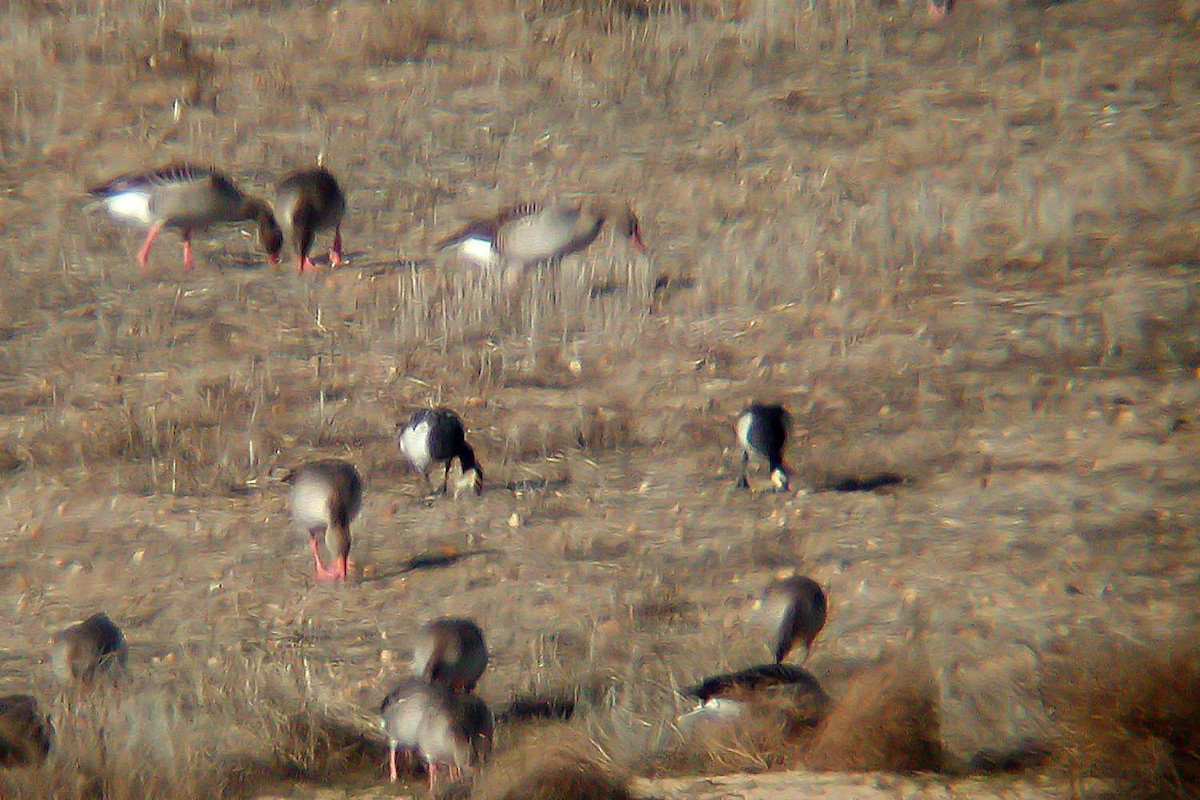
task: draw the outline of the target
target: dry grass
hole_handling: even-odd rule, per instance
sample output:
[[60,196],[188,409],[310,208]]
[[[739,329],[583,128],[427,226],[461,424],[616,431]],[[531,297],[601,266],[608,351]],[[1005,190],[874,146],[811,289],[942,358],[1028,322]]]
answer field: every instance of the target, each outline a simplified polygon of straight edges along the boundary
[[[839,682],[838,677],[903,649],[919,605],[942,642],[1002,630],[1039,655],[1070,633],[1147,644],[1187,631],[1197,574],[1200,312],[1195,283],[1197,231],[1195,4],[973,2],[936,27],[918,3],[457,1],[400,3],[198,0],[188,3],[11,2],[0,11],[0,465],[7,524],[0,534],[0,690],[48,692],[41,657],[46,633],[102,607],[126,630],[143,702],[136,725],[61,724],[58,753],[44,771],[3,776],[9,797],[187,797],[202,784],[234,797],[265,779],[350,775],[364,756],[358,733],[408,656],[408,638],[423,620],[448,613],[479,617],[496,658],[482,689],[496,708],[517,694],[566,694],[579,703],[572,723],[623,764],[676,742],[677,688],[766,657],[741,612],[778,568],[801,569],[829,587],[832,614],[810,665],[839,704],[809,749],[784,736],[778,757],[751,733],[718,768],[932,766],[927,696],[893,666]],[[199,271],[179,274],[178,236],[166,233],[147,278],[131,262],[139,237],[83,212],[81,189],[99,177],[178,159],[219,164],[256,194],[321,153],[349,191],[348,268],[312,279],[262,269],[252,239],[227,231],[197,238]],[[479,211],[562,193],[629,198],[642,216],[649,252],[637,255],[609,233],[511,298],[478,274],[438,262],[430,244]],[[355,531],[356,580],[340,588],[313,586],[271,472],[319,455],[352,459],[367,479],[366,507]],[[1190,787],[1189,732],[1140,695],[1132,673],[1117,689],[1096,678],[1096,717],[1127,719],[1110,741],[1081,723],[1075,773],[1128,775],[1107,756],[1124,740],[1148,752],[1147,785]],[[423,503],[420,483],[401,468],[391,430],[414,409],[438,403],[461,411],[489,481],[479,501]],[[732,415],[751,399],[787,403],[797,421],[789,457],[805,495],[766,496],[733,491]],[[170,734],[176,757],[127,762],[144,729]],[[226,679],[249,662],[249,686]]]

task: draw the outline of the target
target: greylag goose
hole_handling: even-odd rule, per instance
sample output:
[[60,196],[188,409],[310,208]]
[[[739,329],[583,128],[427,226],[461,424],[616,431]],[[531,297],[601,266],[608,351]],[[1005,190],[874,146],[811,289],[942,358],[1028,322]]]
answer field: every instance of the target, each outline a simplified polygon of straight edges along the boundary
[[431,492],[435,490],[429,474],[435,464],[445,465],[441,494],[446,492],[452,461],[457,458],[462,472],[462,483],[470,486],[477,495],[482,491],[483,472],[475,457],[474,450],[466,441],[464,427],[461,419],[453,410],[442,408],[417,410],[407,423],[400,427],[399,444],[401,451],[416,470],[422,474]]
[[0,697],[0,768],[8,768],[41,765],[46,759],[53,745],[54,728],[48,719],[41,713],[36,699],[28,695],[17,694]]
[[194,266],[191,244],[191,234],[216,224],[249,221],[257,223],[260,242],[272,263],[277,263],[282,245],[282,234],[268,205],[262,200],[243,194],[228,177],[215,170],[186,164],[175,164],[152,172],[123,175],[88,189],[88,193],[97,199],[95,203],[115,219],[136,223],[149,228],[148,236],[137,256],[138,263],[144,271],[148,269],[148,257],[152,244],[164,228],[179,228],[183,239],[184,269],[190,271]]
[[441,687],[436,687],[436,691],[421,720],[417,735],[419,752],[427,767],[430,794],[435,795],[438,772],[445,767],[450,780],[457,780],[463,772],[484,759],[490,754],[494,727],[493,715],[485,702],[476,695],[453,692]]
[[776,491],[787,491],[789,487],[789,474],[783,462],[783,451],[786,444],[791,421],[789,413],[781,405],[767,405],[755,403],[744,409],[737,417],[735,428],[742,451],[742,470],[737,485],[743,489],[749,486],[747,470],[751,455],[768,463],[772,483]]
[[[362,484],[360,476],[352,465],[344,461],[333,459],[308,463],[288,473],[283,480],[291,485],[290,502],[292,518],[297,526],[308,534],[318,579],[346,579],[348,575],[348,557],[351,546],[350,524],[360,511],[362,497]],[[328,569],[322,562],[318,538],[323,536],[326,548],[336,564],[333,569]]]
[[458,618],[441,618],[426,623],[419,631],[413,659],[413,671],[432,683],[443,685],[454,691],[471,692],[486,669],[489,657],[482,630],[473,620]]
[[340,228],[346,207],[345,198],[337,181],[329,171],[322,167],[293,172],[281,181],[276,189],[275,212],[281,228],[298,253],[298,272],[316,268],[308,256],[317,232],[332,229],[334,233],[329,257],[331,266],[338,267],[343,260]]
[[443,690],[422,677],[411,677],[403,680],[385,697],[380,706],[381,725],[389,740],[389,775],[392,782],[397,781],[399,776],[399,758],[402,753],[407,763],[419,752],[419,731],[424,715],[438,693]]
[[555,263],[566,256],[582,251],[597,238],[606,222],[611,219],[620,233],[639,251],[644,250],[639,221],[629,205],[620,206],[598,203],[536,202],[517,205],[488,219],[474,221],[434,245],[440,250],[454,249],[462,260],[487,269],[502,269],[507,287],[516,286],[529,270],[539,265]]
[[774,662],[708,678],[696,685],[683,690],[684,695],[697,698],[702,705],[679,720],[685,726],[701,720],[737,716],[743,713],[748,704],[771,704],[779,709],[781,700],[788,718],[812,721],[825,711],[829,700],[816,678],[803,668],[783,663],[797,643],[804,643],[807,653],[826,622],[827,600],[825,593],[817,582],[806,576],[794,576],[771,582],[756,605],[761,619],[775,629],[772,646]]
[[51,639],[53,669],[63,683],[77,682],[84,686],[90,686],[103,674],[114,675],[126,666],[128,654],[128,646],[121,630],[103,613],[97,613],[83,621],[54,634]]

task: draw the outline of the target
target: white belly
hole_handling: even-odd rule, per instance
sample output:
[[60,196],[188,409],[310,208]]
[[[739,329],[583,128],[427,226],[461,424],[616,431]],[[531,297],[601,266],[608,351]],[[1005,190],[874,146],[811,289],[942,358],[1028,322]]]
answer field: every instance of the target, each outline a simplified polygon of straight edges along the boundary
[[414,468],[423,473],[427,472],[432,463],[432,457],[429,446],[431,424],[428,420],[424,420],[417,425],[405,428],[400,437],[400,447],[403,454],[407,457]]
[[150,210],[150,196],[148,192],[135,190],[117,193],[101,201],[106,212],[113,217],[122,220],[137,223],[147,227],[151,226],[155,220]]

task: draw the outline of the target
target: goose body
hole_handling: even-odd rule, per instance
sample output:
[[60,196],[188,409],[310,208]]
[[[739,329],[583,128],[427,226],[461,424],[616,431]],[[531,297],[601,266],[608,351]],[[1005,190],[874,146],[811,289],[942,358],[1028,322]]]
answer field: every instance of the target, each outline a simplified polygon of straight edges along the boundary
[[711,677],[694,686],[686,688],[682,693],[700,701],[696,709],[681,716],[677,721],[681,728],[686,729],[711,722],[720,722],[742,718],[748,714],[768,713],[796,728],[812,727],[823,717],[831,701],[815,677],[803,668],[786,664],[768,664],[755,666],[736,672]]
[[282,244],[282,234],[268,205],[263,201],[245,194],[225,175],[215,170],[186,164],[175,164],[155,171],[122,175],[87,190],[97,205],[104,209],[112,218],[149,228],[147,237],[137,256],[138,263],[143,270],[148,269],[148,257],[152,244],[164,228],[177,228],[183,237],[184,269],[191,270],[194,265],[191,244],[191,233],[217,224],[250,221],[257,223],[260,242],[272,263],[277,263]]
[[400,430],[399,439],[400,449],[415,470],[421,473],[432,492],[434,486],[429,474],[435,465],[444,465],[444,473],[440,493],[446,493],[450,470],[453,460],[458,459],[462,473],[462,482],[469,484],[477,495],[482,491],[483,472],[475,457],[474,450],[466,441],[465,430],[461,419],[453,410],[443,408],[417,410]]
[[453,249],[462,260],[484,268],[502,270],[508,287],[516,285],[529,270],[540,265],[554,263],[569,255],[582,251],[595,241],[607,221],[613,220],[620,232],[638,250],[644,250],[639,221],[628,204],[622,207],[591,203],[556,202],[526,203],[515,206],[487,219],[476,220],[436,244],[439,250]]
[[403,680],[387,695],[380,706],[381,724],[389,739],[389,772],[391,781],[396,782],[399,774],[398,763],[399,755],[404,752],[406,760],[419,751],[419,734],[422,721],[427,710],[435,701],[435,697],[443,690],[422,677],[411,677]]
[[486,669],[489,657],[482,630],[473,620],[457,618],[441,618],[425,624],[418,633],[413,660],[413,671],[432,683],[443,685],[454,691],[471,692]]
[[330,265],[336,268],[342,261],[342,241],[340,228],[346,207],[345,198],[337,181],[331,173],[322,167],[293,172],[281,181],[276,189],[275,212],[280,226],[297,251],[299,273],[316,268],[308,255],[317,232],[333,229],[334,233],[330,253]]
[[783,454],[791,421],[789,413],[781,405],[768,405],[755,403],[744,409],[737,417],[735,428],[739,444],[742,450],[742,471],[737,485],[744,488],[748,486],[747,468],[751,457],[766,461],[770,470],[772,483],[777,491],[787,491],[789,484],[789,473],[784,465]]
[[444,766],[451,780],[456,780],[464,772],[490,755],[494,725],[493,715],[485,702],[474,694],[452,692],[439,687],[432,701],[427,707],[418,730],[418,750],[427,767],[430,791],[434,793],[439,772]]
[[51,639],[51,659],[55,673],[65,684],[76,683],[90,687],[100,675],[114,675],[125,667],[128,655],[128,647],[122,632],[104,613],[97,613],[87,619],[54,634]]
[[797,644],[803,644],[806,652],[805,661],[814,641],[825,625],[827,614],[827,597],[820,585],[808,576],[795,576],[772,582],[766,589],[759,606],[769,622],[777,624],[773,647],[774,662],[781,664]]
[[8,768],[40,765],[45,761],[53,745],[54,729],[48,718],[41,713],[36,699],[28,695],[16,694],[0,697],[0,768]]
[[[288,474],[284,480],[291,485],[289,498],[292,517],[297,527],[308,534],[318,579],[346,579],[348,575],[348,557],[351,546],[350,525],[360,510],[362,499],[362,481],[354,466],[344,461],[331,459],[307,463]],[[322,536],[328,552],[334,562],[334,569],[328,569],[321,560],[319,540]]]

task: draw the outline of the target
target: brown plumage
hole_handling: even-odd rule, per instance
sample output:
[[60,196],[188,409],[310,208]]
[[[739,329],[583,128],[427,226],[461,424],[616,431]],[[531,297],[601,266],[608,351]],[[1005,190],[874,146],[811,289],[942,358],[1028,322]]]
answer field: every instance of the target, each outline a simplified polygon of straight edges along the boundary
[[644,250],[639,221],[630,206],[592,201],[574,203],[555,201],[544,203],[526,203],[515,206],[487,219],[476,220],[435,244],[439,250],[454,248],[460,258],[483,268],[503,270],[506,286],[515,287],[528,271],[541,264],[554,263],[589,246],[599,235],[606,222],[611,220],[638,251]]
[[454,691],[472,692],[486,668],[489,656],[482,630],[472,619],[442,618],[426,623],[418,633],[413,662],[413,671],[433,683],[443,685]]
[[216,224],[249,221],[257,223],[260,241],[272,263],[277,262],[282,245],[282,234],[267,203],[240,191],[229,178],[216,170],[185,164],[175,164],[150,172],[123,175],[88,189],[88,193],[97,198],[96,204],[116,219],[136,223],[149,228],[147,238],[137,256],[138,264],[147,271],[150,248],[163,228],[179,229],[183,237],[184,269],[190,271],[194,265],[191,244],[191,234]]
[[[349,567],[348,557],[351,547],[350,524],[357,515],[362,502],[362,484],[360,476],[352,465],[344,461],[332,459],[308,463],[290,472],[283,480],[291,485],[289,498],[292,517],[297,527],[308,534],[318,579],[347,579]],[[319,537],[324,537],[325,546],[336,563],[332,570],[326,568],[321,559]]]
[[771,621],[778,620],[773,649],[775,663],[782,663],[797,644],[802,642],[806,651],[806,660],[815,639],[825,625],[827,613],[827,597],[817,582],[805,576],[793,576],[772,582],[765,590],[761,603],[761,608]]
[[128,655],[128,647],[122,632],[104,613],[98,613],[81,622],[56,633],[51,637],[52,661],[55,673],[65,683],[77,682],[84,686],[90,686],[102,675],[116,675],[125,667]]
[[337,181],[329,171],[322,167],[293,172],[280,182],[276,191],[275,212],[280,226],[297,251],[299,273],[316,268],[309,256],[316,232],[333,229],[334,234],[330,252],[330,265],[337,268],[343,260],[340,228],[346,207],[345,198]]
[[41,765],[46,759],[53,745],[54,730],[49,720],[41,713],[36,699],[28,695],[17,694],[0,697],[0,768],[8,768]]

